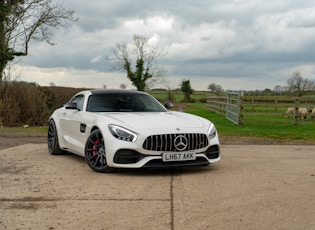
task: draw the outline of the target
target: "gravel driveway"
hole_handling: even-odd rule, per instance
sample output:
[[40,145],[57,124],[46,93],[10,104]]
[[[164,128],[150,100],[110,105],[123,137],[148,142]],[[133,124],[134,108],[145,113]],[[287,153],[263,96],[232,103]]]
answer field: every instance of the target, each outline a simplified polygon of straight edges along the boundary
[[222,145],[222,161],[206,167],[197,167],[172,170],[119,170],[111,174],[94,173],[87,165],[84,159],[73,155],[49,156],[45,142],[44,143],[26,144],[0,150],[0,229],[170,229],[286,229],[315,229],[315,145]]

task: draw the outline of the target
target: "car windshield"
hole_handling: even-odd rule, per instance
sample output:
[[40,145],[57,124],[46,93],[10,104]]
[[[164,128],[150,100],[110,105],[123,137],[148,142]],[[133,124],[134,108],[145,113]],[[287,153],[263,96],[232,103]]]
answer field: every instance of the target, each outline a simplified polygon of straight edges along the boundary
[[114,94],[94,94],[89,97],[87,105],[86,111],[95,112],[163,112],[168,111],[164,107],[153,98],[151,96],[143,94],[118,94],[112,93]]

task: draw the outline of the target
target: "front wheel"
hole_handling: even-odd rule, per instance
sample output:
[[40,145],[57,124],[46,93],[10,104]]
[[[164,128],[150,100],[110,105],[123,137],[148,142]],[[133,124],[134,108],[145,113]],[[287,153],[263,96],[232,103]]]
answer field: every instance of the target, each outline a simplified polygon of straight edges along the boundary
[[89,137],[86,143],[85,148],[85,158],[90,168],[97,172],[99,172],[103,173],[112,171],[112,168],[107,165],[106,159],[106,155],[104,141],[103,137],[100,131],[97,129],[92,132]]

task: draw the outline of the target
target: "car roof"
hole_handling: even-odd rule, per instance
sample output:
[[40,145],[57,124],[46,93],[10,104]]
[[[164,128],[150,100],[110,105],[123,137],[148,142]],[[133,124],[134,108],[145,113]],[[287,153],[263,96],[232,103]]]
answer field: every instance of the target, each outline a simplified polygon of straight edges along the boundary
[[90,90],[90,91],[92,95],[99,94],[146,94],[145,92],[133,90],[114,89],[96,89],[94,90]]

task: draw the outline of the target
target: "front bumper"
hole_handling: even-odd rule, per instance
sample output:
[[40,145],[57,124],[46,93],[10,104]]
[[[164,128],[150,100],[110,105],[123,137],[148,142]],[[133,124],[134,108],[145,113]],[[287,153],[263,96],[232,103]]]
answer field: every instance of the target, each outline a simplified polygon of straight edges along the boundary
[[113,163],[114,167],[125,168],[156,168],[173,167],[188,166],[207,165],[215,162],[220,160],[220,145],[214,145],[207,148],[206,151],[196,152],[196,160],[178,161],[173,161],[163,162],[162,157],[162,153],[153,156],[140,153],[138,151],[127,149],[121,149],[116,152],[113,158]]

